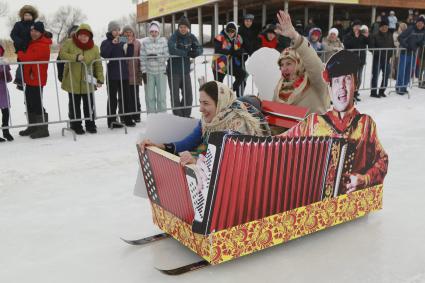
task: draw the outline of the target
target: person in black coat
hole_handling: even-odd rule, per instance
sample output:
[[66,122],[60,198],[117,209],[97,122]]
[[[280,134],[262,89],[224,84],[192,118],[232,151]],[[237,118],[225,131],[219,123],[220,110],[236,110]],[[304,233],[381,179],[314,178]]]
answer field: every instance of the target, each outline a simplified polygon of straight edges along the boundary
[[345,35],[343,41],[344,46],[346,50],[355,49],[355,50],[351,51],[359,55],[360,61],[360,65],[358,74],[357,78],[357,82],[356,86],[357,88],[355,92],[354,97],[356,101],[360,101],[358,89],[360,88],[362,80],[362,76],[364,67],[366,63],[366,49],[369,42],[369,38],[360,32],[361,23],[358,19],[352,22],[352,31]]
[[[34,24],[35,21],[38,17],[38,11],[33,6],[29,5],[25,5],[20,9],[19,13],[20,21],[15,23],[10,35],[13,42],[15,48],[15,52],[18,53],[19,51],[26,52],[26,51],[31,40],[31,36],[30,34],[31,28]],[[23,90],[22,73],[21,67],[19,65],[16,71],[16,73],[14,82],[19,90]]]
[[[254,15],[250,14],[246,14],[244,17],[244,22],[242,26],[238,29],[239,34],[242,38],[242,48],[250,57],[252,54],[255,50],[255,46],[257,41],[257,37],[259,32],[253,25]],[[245,59],[247,59],[246,56]]]
[[[389,76],[391,72],[390,63],[390,59],[393,54],[393,48],[395,48],[394,41],[392,35],[389,31],[389,24],[387,20],[382,20],[380,23],[379,31],[371,36],[369,44],[369,48],[374,49],[380,49],[378,50],[370,50],[373,54],[372,76],[371,87],[371,97],[379,98],[382,97],[386,97],[385,92],[388,82]],[[382,80],[381,85],[379,89],[379,94],[377,88],[379,73],[382,72]]]
[[334,25],[333,24],[332,28],[336,28],[338,31],[338,36],[341,41],[342,41],[345,33],[344,27],[341,19],[339,18],[337,18]]
[[[130,99],[128,61],[129,60],[124,60],[125,57],[131,57],[134,53],[134,47],[133,42],[128,41],[128,42],[121,41],[120,33],[121,29],[120,24],[112,20],[108,25],[108,32],[106,35],[107,39],[102,42],[100,50],[101,52],[101,56],[106,59],[122,58],[122,59],[109,61],[107,65],[107,83],[109,96],[108,97],[107,111],[108,115],[115,116],[117,105],[121,114],[128,113],[127,109],[124,109]],[[131,115],[124,115],[121,120],[126,126],[133,127],[136,125]],[[108,117],[108,128],[119,128],[123,126],[117,123],[116,117],[112,117]]]
[[400,34],[398,38],[401,47],[407,49],[401,51],[400,56],[399,65],[397,75],[396,92],[401,95],[407,94],[407,86],[409,85],[411,76],[412,70],[415,66],[416,53],[419,48],[424,48],[425,42],[425,17],[419,17],[419,18],[414,26],[410,27]]

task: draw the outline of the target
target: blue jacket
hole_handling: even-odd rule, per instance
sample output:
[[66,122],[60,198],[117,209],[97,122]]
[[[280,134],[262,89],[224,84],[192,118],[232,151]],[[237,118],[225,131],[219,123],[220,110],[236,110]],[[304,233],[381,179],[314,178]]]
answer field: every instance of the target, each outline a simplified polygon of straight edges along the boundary
[[173,142],[175,149],[175,153],[179,153],[185,151],[190,151],[194,149],[199,146],[202,142],[202,128],[201,121],[199,121],[198,125],[194,128],[193,132],[182,140],[177,142]]
[[414,52],[420,47],[421,47],[425,45],[425,29],[419,30],[415,26],[411,26],[406,30],[399,35],[398,39],[400,43],[401,47],[405,48],[410,52]]
[[189,51],[194,52],[196,56],[200,56],[203,52],[203,48],[197,39],[193,34],[189,33],[183,35],[177,30],[170,38],[168,42],[169,54],[172,56],[178,56],[184,58],[170,58],[167,68],[168,73],[172,72],[174,74],[190,74],[190,62]]
[[[124,49],[124,43],[114,44],[112,43],[113,39],[112,35],[109,31],[106,35],[107,39],[102,42],[100,50],[101,50],[101,56],[106,59],[112,58],[116,58],[131,57],[134,53],[134,48],[133,44],[127,44],[127,50]],[[128,64],[128,60],[123,60],[119,61],[115,60],[111,61],[107,64],[107,80],[129,80]]]

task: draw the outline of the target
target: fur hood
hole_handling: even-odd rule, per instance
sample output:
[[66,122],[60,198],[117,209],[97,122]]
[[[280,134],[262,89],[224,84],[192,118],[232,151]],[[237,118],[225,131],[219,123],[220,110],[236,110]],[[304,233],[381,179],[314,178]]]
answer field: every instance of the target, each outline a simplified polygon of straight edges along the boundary
[[34,21],[38,18],[38,13],[37,9],[33,6],[29,5],[25,5],[20,9],[19,14],[18,14],[21,20],[23,20],[24,16],[25,13],[29,13],[32,14],[33,18],[33,22]]

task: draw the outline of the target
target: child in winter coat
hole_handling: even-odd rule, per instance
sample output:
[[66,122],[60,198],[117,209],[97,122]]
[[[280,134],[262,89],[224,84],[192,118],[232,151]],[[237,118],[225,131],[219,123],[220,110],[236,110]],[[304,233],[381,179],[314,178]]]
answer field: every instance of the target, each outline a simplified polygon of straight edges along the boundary
[[147,81],[145,84],[145,98],[147,110],[147,113],[166,112],[166,88],[167,82],[166,67],[166,63],[169,53],[167,39],[160,36],[160,25],[158,21],[154,21],[149,24],[149,32],[150,36],[142,39],[141,44],[141,69],[143,74],[147,77]]
[[322,44],[321,42],[322,32],[320,28],[312,28],[309,32],[309,34],[308,39],[312,47],[314,48],[316,52],[319,52],[323,50]]
[[[9,99],[9,93],[7,87],[7,83],[12,81],[12,77],[10,71],[10,66],[5,64],[3,60],[3,56],[5,51],[3,47],[0,44],[0,107],[2,114],[2,127],[8,127],[9,118],[10,114],[9,110],[10,106]],[[3,135],[4,139],[0,137],[0,142],[4,142],[6,138],[9,141],[13,141],[13,137],[10,134],[8,129],[3,129]]]
[[[30,32],[33,25],[35,21],[38,17],[38,13],[37,9],[30,5],[25,5],[20,9],[19,13],[20,21],[16,22],[12,30],[10,35],[13,41],[16,53],[20,51],[25,52],[27,49],[31,40]],[[14,82],[19,90],[23,90],[22,73],[22,69],[20,65],[16,71],[15,81]]]

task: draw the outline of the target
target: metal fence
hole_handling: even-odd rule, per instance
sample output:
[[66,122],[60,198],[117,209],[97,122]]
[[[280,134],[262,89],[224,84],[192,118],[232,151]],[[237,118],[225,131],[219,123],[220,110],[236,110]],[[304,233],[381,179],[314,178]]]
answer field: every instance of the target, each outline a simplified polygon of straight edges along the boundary
[[[128,120],[135,120],[142,114],[155,112],[170,111],[177,115],[190,116],[190,110],[199,106],[198,88],[204,82],[218,78],[231,87],[236,83],[240,85],[238,91],[241,94],[258,95],[258,90],[251,75],[242,72],[244,83],[240,84],[241,74],[239,68],[245,70],[243,58],[239,66],[234,66],[232,58],[228,58],[225,68],[228,76],[219,74],[215,71],[219,67],[214,59],[218,54],[205,54],[190,60],[190,65],[172,63],[186,59],[177,56],[133,57],[106,59],[101,59],[94,61],[89,65],[82,63],[56,60],[37,62],[0,63],[0,67],[3,71],[4,81],[7,80],[5,71],[8,65],[12,68],[12,75],[15,75],[15,68],[24,77],[24,66],[29,65],[35,66],[38,70],[38,82],[42,82],[39,71],[47,64],[49,68],[47,87],[43,87],[41,83],[37,86],[42,97],[54,93],[56,99],[42,100],[41,111],[49,112],[49,118],[37,123],[31,123],[31,126],[54,124],[64,124],[62,135],[67,131],[71,132],[75,141],[76,135],[73,129],[73,123],[81,123],[85,121],[97,121],[106,118],[110,127],[117,125],[127,133],[127,126],[134,126]],[[359,91],[378,91],[384,87],[392,92],[399,88],[425,87],[425,82],[425,47],[413,53],[401,48],[387,49],[374,49],[350,50],[366,56],[366,66],[359,75],[360,80]],[[75,93],[75,89],[84,87],[92,95],[86,95],[87,102],[83,102],[84,114],[80,110],[80,97],[68,94],[68,100],[62,96],[68,93],[61,89],[61,83],[58,78],[58,64],[64,64],[69,72],[76,63],[85,76],[80,78],[74,78],[71,71],[70,93]],[[2,125],[1,129],[28,127],[30,123],[27,95],[16,95],[7,90],[7,99],[12,98],[14,106],[21,100],[25,105],[25,119],[12,119],[12,114],[19,116],[19,113],[11,113],[8,125]],[[150,111],[146,97],[152,97],[152,89],[165,100],[165,107]],[[162,64],[152,64],[142,88],[140,86],[142,78],[140,70],[140,62],[156,61]],[[95,79],[96,64],[101,66],[104,77],[103,87],[97,88]],[[325,52],[317,52],[323,60],[330,55]],[[158,83],[157,77],[148,74],[161,75]],[[111,74],[112,69],[116,72],[118,66],[118,74]],[[24,85],[24,94],[29,86]],[[271,62],[271,66],[275,67],[275,62]],[[175,69],[178,64],[182,69]],[[79,86],[72,85],[77,81]]]

